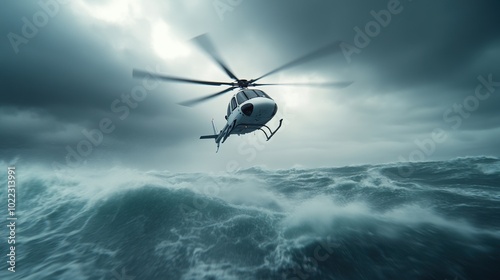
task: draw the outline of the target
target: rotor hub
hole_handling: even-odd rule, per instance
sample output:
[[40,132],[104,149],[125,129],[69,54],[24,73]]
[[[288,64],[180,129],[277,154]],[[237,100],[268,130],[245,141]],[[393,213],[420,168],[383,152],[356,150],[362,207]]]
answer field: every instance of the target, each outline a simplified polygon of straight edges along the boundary
[[238,84],[238,87],[243,88],[247,88],[249,86],[250,82],[248,80],[244,79],[239,79],[241,80],[237,80]]

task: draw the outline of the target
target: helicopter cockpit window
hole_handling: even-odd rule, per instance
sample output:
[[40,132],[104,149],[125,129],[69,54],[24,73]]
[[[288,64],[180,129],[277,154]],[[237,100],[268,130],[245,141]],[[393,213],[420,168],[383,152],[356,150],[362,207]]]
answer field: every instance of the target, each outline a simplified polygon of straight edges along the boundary
[[257,97],[259,96],[252,90],[245,90],[245,95],[249,98],[247,99],[251,99]]
[[231,107],[229,103],[228,106],[227,111],[227,115],[228,117],[231,113]]
[[254,90],[256,94],[260,97],[263,97],[271,99],[266,93],[260,90]]
[[245,92],[241,91],[236,95],[236,98],[238,102],[238,104],[240,104],[248,100],[248,99],[244,93]]
[[237,106],[236,99],[233,97],[231,100],[231,110],[234,110]]

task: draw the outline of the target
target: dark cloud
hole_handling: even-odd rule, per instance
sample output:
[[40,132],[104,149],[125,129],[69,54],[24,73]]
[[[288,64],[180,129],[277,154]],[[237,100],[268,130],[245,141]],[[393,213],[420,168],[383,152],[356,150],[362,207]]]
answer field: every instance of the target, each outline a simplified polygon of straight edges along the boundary
[[[166,48],[177,42],[184,44],[199,33],[209,32],[234,72],[243,77],[256,77],[296,57],[334,40],[342,40],[354,46],[355,26],[362,28],[374,18],[370,12],[385,9],[390,1],[243,1],[219,15],[212,3],[198,3],[191,1],[145,1],[137,11],[128,10],[127,22],[105,20],[82,10],[80,4],[103,6],[114,3],[89,1],[60,5],[60,10],[25,44],[20,44],[16,53],[8,37],[11,32],[22,35],[23,17],[30,19],[42,8],[36,3],[5,2],[2,12],[0,30],[5,41],[0,46],[0,80],[2,92],[0,96],[0,157],[8,159],[19,157],[32,160],[64,162],[68,146],[76,148],[78,143],[86,139],[82,132],[98,128],[102,119],[109,118],[116,129],[105,136],[93,155],[96,160],[116,160],[139,166],[195,169],[205,165],[203,158],[216,160],[210,168],[225,168],[227,161],[236,160],[243,165],[266,163],[270,166],[281,167],[296,163],[306,165],[327,165],[332,162],[340,164],[397,160],[398,154],[408,154],[414,147],[413,140],[425,137],[437,127],[449,131],[449,140],[435,157],[450,157],[464,153],[500,155],[495,140],[499,135],[500,116],[497,109],[500,105],[499,88],[464,117],[455,112],[448,114],[455,121],[444,120],[443,115],[456,104],[463,104],[469,96],[474,96],[479,76],[493,75],[495,81],[499,81],[500,20],[496,13],[500,5],[493,1],[401,1],[402,12],[391,17],[390,23],[348,62],[341,53],[265,78],[268,82],[316,78],[322,80],[355,80],[351,87],[341,90],[269,88],[265,90],[280,102],[281,114],[288,111],[290,121],[279,138],[262,149],[252,146],[258,156],[252,161],[241,160],[248,136],[231,139],[215,159],[212,143],[197,141],[198,136],[211,132],[210,120],[213,116],[221,127],[228,96],[194,108],[186,108],[176,105],[179,101],[219,90],[215,88],[171,84],[162,84],[147,93],[147,97],[122,120],[126,109],[115,110],[126,103],[121,99],[144,81],[131,78],[131,68],[157,68],[168,74],[216,80],[228,80],[198,49],[192,49],[186,57],[161,58],[152,44],[157,21],[167,23]],[[296,93],[303,107],[289,106],[291,96]],[[303,147],[309,145],[320,147],[305,151]]]

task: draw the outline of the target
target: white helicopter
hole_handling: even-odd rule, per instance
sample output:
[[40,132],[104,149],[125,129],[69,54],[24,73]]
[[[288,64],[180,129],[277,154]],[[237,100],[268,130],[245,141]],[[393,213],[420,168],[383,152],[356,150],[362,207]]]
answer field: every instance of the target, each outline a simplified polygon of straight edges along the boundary
[[273,131],[266,125],[277,113],[278,107],[275,101],[263,91],[255,88],[261,86],[283,85],[288,86],[309,86],[332,87],[341,88],[349,86],[352,82],[310,83],[305,84],[301,83],[272,84],[268,83],[255,83],[260,79],[283,70],[332,53],[340,51],[339,42],[335,42],[283,65],[257,78],[248,80],[244,79],[240,79],[231,71],[218,54],[207,34],[203,34],[192,39],[211,57],[230,78],[234,80],[233,82],[223,82],[205,81],[171,76],[134,69],[133,74],[133,78],[153,78],[173,82],[178,82],[217,86],[221,86],[225,85],[230,87],[210,95],[179,103],[185,106],[192,106],[239,88],[237,93],[233,95],[227,107],[226,124],[223,129],[217,132],[213,119],[212,124],[214,134],[201,136],[200,139],[215,139],[218,152],[220,143],[224,143],[229,136],[233,134],[241,135],[255,131],[260,129],[265,135],[268,142],[281,127],[283,119],[280,119],[278,127]]

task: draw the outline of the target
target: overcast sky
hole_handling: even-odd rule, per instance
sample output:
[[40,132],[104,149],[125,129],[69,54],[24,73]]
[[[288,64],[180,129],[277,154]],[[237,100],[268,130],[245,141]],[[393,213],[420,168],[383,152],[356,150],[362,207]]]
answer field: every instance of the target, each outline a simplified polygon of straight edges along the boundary
[[[166,169],[176,171],[226,171],[258,165],[273,168],[333,166],[415,160],[435,160],[478,155],[500,156],[500,18],[498,1],[416,0],[412,1],[288,0],[149,1],[115,0],[60,1],[46,0],[25,2],[8,0],[2,3],[0,29],[3,40],[0,46],[0,159],[71,167],[124,165],[142,169]],[[178,102],[218,91],[219,87],[165,83],[148,85],[144,95],[144,80],[132,78],[132,68],[152,69],[166,74],[208,80],[229,81],[225,74],[189,39],[208,32],[224,59],[239,77],[254,78],[297,57],[336,40],[344,41],[342,51],[265,78],[261,82],[296,82],[355,81],[345,89],[324,89],[300,87],[273,87],[261,88],[278,102],[279,112],[269,125],[274,128],[282,117],[285,124],[270,142],[262,141],[260,135],[231,136],[216,155],[213,140],[200,140],[198,136],[212,133],[211,118],[222,129],[227,105],[233,92],[195,107],[182,107]],[[140,100],[129,105],[121,98],[135,94]],[[94,138],[93,145],[84,132]]]

